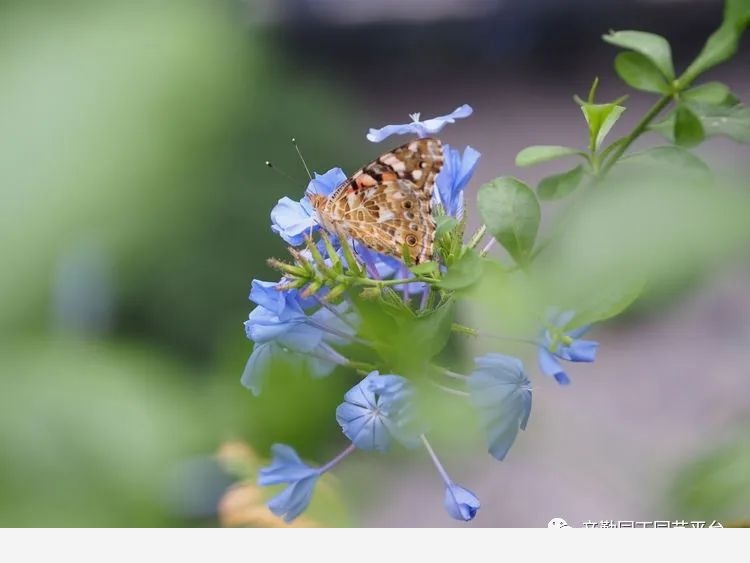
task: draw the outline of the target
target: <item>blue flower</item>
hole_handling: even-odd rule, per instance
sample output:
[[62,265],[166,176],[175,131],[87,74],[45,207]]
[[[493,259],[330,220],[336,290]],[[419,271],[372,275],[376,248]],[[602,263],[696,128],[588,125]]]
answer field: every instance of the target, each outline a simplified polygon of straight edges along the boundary
[[590,329],[590,325],[583,326],[566,332],[566,328],[576,315],[573,311],[568,311],[551,315],[548,326],[542,332],[538,350],[538,360],[541,371],[545,374],[554,378],[560,385],[566,385],[570,383],[570,379],[561,364],[559,360],[564,360],[574,362],[591,362],[595,360],[599,342],[579,339]]
[[241,384],[252,392],[256,397],[262,392],[263,377],[269,372],[275,355],[279,352],[280,348],[275,342],[267,342],[255,345],[243,371],[241,378]]
[[295,450],[289,446],[281,444],[273,444],[272,449],[273,457],[271,465],[260,470],[258,482],[259,486],[266,486],[284,483],[288,485],[283,491],[271,499],[268,503],[268,507],[274,514],[283,518],[286,522],[290,522],[302,513],[308,506],[311,500],[314,488],[322,472],[319,468],[310,467],[301,460]]
[[[272,230],[277,233],[289,244],[296,246],[303,244],[306,235],[310,234],[320,228],[317,221],[315,212],[307,195],[298,202],[287,197],[281,198],[271,212]],[[306,194],[311,193],[326,196],[330,195],[334,189],[348,178],[340,168],[333,168],[324,174],[315,173],[314,178],[308,183]]]
[[260,394],[264,377],[268,372],[275,354],[284,353],[286,358],[304,360],[313,377],[322,377],[331,373],[336,366],[348,363],[331,345],[346,346],[355,337],[357,317],[346,302],[336,306],[322,307],[310,315],[302,308],[305,303],[296,289],[280,291],[276,289],[278,283],[253,280],[250,297],[258,306],[250,313],[245,325],[246,336],[256,344],[241,377],[241,383],[256,395]]
[[444,500],[444,507],[451,517],[457,520],[468,521],[472,520],[480,507],[479,499],[469,490],[452,482],[446,484]]
[[444,148],[444,165],[437,177],[436,182],[437,186],[436,197],[443,206],[447,215],[461,218],[463,211],[463,190],[470,180],[473,174],[481,154],[469,145],[464,150],[463,155],[457,150],[446,144]]
[[299,297],[299,293],[295,290],[282,290],[278,289],[280,282],[272,282],[255,279],[251,283],[251,289],[249,297],[251,301],[273,313],[282,320],[291,320],[305,316]]
[[450,477],[424,434],[423,433],[420,437],[428,453],[445,485],[444,502],[444,507],[451,517],[458,520],[467,521],[472,520],[480,507],[480,503],[477,497],[469,490],[455,483]]
[[420,138],[429,136],[438,133],[447,124],[454,123],[456,119],[469,117],[473,112],[471,106],[464,104],[449,114],[422,121],[420,121],[420,113],[411,114],[412,122],[407,124],[392,125],[388,125],[378,129],[370,129],[367,135],[367,139],[372,142],[380,142],[392,135],[397,134],[415,134]]
[[396,375],[380,375],[377,371],[373,371],[345,394],[343,403],[339,405],[336,411],[336,418],[344,433],[359,449],[367,450],[388,451],[394,437],[405,445],[411,446],[415,443],[417,435],[413,429],[412,408],[413,390],[408,380]]
[[299,352],[310,352],[320,345],[323,336],[321,329],[310,325],[304,313],[284,320],[272,311],[261,306],[257,306],[249,315],[248,319],[244,324],[247,338],[259,344],[274,341],[285,347]]
[[529,381],[525,375],[521,361],[515,358],[494,353],[475,358],[476,369],[469,375],[468,384],[471,400],[478,412],[487,437],[489,453],[498,460],[503,460],[516,438],[519,428],[525,430],[531,409],[532,397]]

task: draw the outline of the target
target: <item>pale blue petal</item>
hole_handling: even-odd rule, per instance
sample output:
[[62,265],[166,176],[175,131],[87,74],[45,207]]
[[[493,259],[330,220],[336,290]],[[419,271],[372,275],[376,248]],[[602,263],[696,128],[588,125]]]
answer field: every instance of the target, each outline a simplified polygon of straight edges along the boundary
[[273,313],[263,307],[258,306],[250,312],[248,319],[244,324],[247,337],[251,340],[257,343],[262,343],[271,341],[279,338],[290,330],[298,321],[283,322]]
[[292,521],[307,509],[312,498],[313,492],[319,476],[315,475],[291,484],[283,491],[268,501],[267,505],[270,511],[277,516],[282,517],[284,521],[288,523]]
[[293,351],[303,353],[308,353],[318,348],[323,341],[323,333],[319,328],[303,323],[293,325],[286,331],[278,337],[278,342],[283,346]]
[[532,406],[532,393],[528,392],[523,394],[523,406],[522,404],[523,416],[519,426],[521,430],[526,430],[527,425],[531,410]]
[[295,246],[301,245],[305,241],[305,236],[310,234],[319,228],[315,218],[309,208],[309,204],[302,205],[308,201],[303,198],[302,203],[294,201],[286,196],[278,201],[277,205],[271,211],[272,230],[279,235],[289,244]]
[[489,353],[475,358],[475,366],[482,368],[487,368],[494,370],[498,373],[497,378],[513,380],[518,379],[523,372],[523,363],[517,358],[497,353]]
[[270,368],[276,346],[272,341],[260,344],[256,344],[245,366],[241,379],[241,384],[250,390],[256,397],[261,393],[263,381]]
[[[329,343],[344,346],[350,344],[356,332],[352,325],[357,322],[357,317],[355,313],[348,310],[349,306],[345,303],[333,307],[340,313],[338,315],[329,309],[324,307],[315,312],[311,317],[315,324],[329,328],[340,334],[333,334],[323,331],[323,340]],[[341,317],[342,316],[347,319],[346,323]]]
[[268,507],[273,513],[289,522],[301,514],[308,506],[312,496],[315,485],[320,475],[320,469],[311,467],[304,463],[292,447],[282,444],[273,444],[272,449],[273,458],[270,465],[259,470],[258,485],[265,486],[287,483],[287,487],[268,502]]
[[272,461],[270,465],[259,470],[258,484],[261,486],[266,486],[284,483],[289,483],[315,475],[319,473],[318,469],[309,466],[303,462],[293,448],[285,444],[274,444],[271,449],[272,453]]
[[449,114],[422,121],[419,120],[418,114],[414,115],[417,119],[407,124],[388,125],[378,129],[370,128],[366,138],[372,142],[380,142],[392,135],[399,134],[414,134],[419,137],[425,137],[440,132],[446,124],[454,123],[456,119],[464,118],[470,116],[474,110],[468,105],[464,104]]
[[479,499],[472,492],[465,488],[454,483],[448,483],[446,487],[444,499],[444,506],[449,515],[456,520],[469,521],[473,519],[480,507]]
[[412,133],[419,133],[413,124],[400,124],[398,125],[388,125],[378,129],[371,128],[367,134],[367,138],[369,141],[377,143],[382,141],[392,135],[400,135]]
[[344,433],[358,449],[384,451],[388,450],[394,438],[410,447],[414,444],[413,433],[415,422],[412,416],[412,401],[413,391],[407,379],[394,375],[379,375],[377,371],[373,372],[345,394],[344,401],[337,409],[336,418]]
[[470,374],[468,381],[471,402],[477,411],[485,433],[489,453],[499,460],[503,460],[515,440],[520,428],[525,429],[530,414],[531,404],[531,395],[530,384],[523,371],[523,365],[517,358],[496,354],[487,354],[475,359],[477,369]]
[[285,321],[298,317],[304,317],[304,312],[297,299],[298,293],[296,290],[288,290],[282,291],[277,288],[280,282],[270,282],[254,279],[251,285],[250,300],[275,314],[280,320]]
[[594,362],[599,344],[597,341],[580,340],[574,340],[570,346],[562,346],[558,349],[557,354],[566,360],[576,362]]
[[460,217],[463,210],[463,190],[470,180],[481,154],[470,146],[465,147],[463,155],[448,145],[444,145],[444,152],[445,159],[443,167],[436,179],[437,189],[434,196],[443,206],[447,214],[456,217]]
[[570,380],[556,357],[547,349],[541,346],[539,349],[538,359],[540,370],[546,375],[553,377],[561,384],[566,384],[570,383]]
[[[347,180],[347,176],[340,167],[335,167],[322,174],[315,173],[313,178],[308,184],[306,193],[328,196],[341,184]],[[312,216],[312,208],[310,208],[310,213]]]
[[376,407],[376,402],[374,394],[369,388],[369,383],[373,374],[378,375],[377,370],[369,374],[366,378],[346,392],[344,396],[344,401],[347,403],[364,408],[368,410],[374,410]]
[[315,356],[311,356],[307,358],[310,375],[314,378],[320,378],[325,377],[331,374],[338,364],[334,361],[321,358]]
[[468,104],[464,104],[449,114],[426,120],[421,122],[427,134],[434,134],[440,132],[445,125],[454,123],[456,119],[469,117],[473,113],[473,109]]
[[456,181],[459,187],[458,189],[463,189],[468,183],[472,177],[481,155],[482,154],[471,146],[467,146],[464,150],[463,154],[460,160],[460,167],[457,175],[456,176]]

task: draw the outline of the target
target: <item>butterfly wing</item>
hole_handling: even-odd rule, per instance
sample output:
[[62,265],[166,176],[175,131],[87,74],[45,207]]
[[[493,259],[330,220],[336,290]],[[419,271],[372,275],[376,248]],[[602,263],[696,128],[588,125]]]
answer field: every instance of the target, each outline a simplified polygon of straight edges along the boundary
[[432,259],[435,228],[435,223],[432,214],[432,196],[436,177],[443,165],[443,154],[441,142],[431,137],[413,141],[383,155],[357,172],[339,187],[329,198],[323,210],[329,222],[373,250],[402,259],[405,245],[416,264]]

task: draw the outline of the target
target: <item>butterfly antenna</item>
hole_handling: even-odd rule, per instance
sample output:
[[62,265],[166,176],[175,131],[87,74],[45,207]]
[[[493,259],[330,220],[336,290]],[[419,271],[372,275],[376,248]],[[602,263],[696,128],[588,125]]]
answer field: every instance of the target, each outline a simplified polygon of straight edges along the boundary
[[295,184],[298,184],[299,182],[293,178],[283,170],[274,165],[273,165],[271,161],[266,160],[265,163],[266,166]]
[[294,146],[299,157],[305,169],[310,180],[314,179],[313,178],[308,167],[304,158],[297,143],[296,138],[292,137],[291,141]]

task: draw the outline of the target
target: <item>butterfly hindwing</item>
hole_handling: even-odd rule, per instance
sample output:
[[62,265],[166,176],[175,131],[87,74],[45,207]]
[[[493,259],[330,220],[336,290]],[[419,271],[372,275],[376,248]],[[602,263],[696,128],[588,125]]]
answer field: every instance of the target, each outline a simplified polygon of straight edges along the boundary
[[323,209],[326,219],[373,250],[403,259],[404,244],[408,247],[410,256],[418,263],[432,259],[435,226],[431,203],[435,180],[443,164],[442,146],[438,139],[425,138],[413,141],[383,155],[357,172],[339,187],[328,199]]

